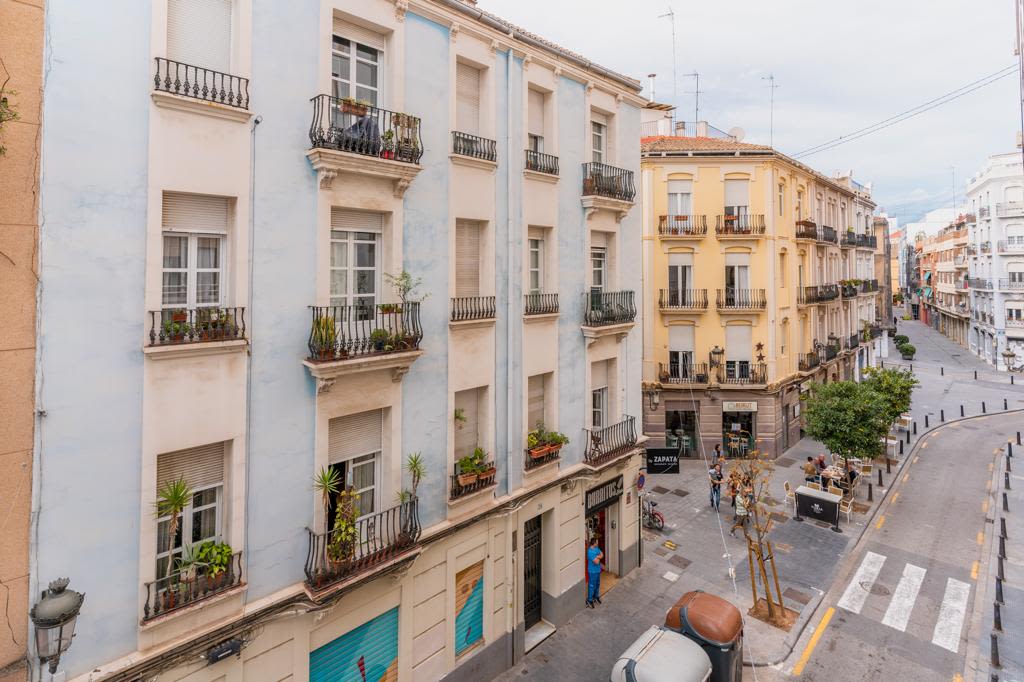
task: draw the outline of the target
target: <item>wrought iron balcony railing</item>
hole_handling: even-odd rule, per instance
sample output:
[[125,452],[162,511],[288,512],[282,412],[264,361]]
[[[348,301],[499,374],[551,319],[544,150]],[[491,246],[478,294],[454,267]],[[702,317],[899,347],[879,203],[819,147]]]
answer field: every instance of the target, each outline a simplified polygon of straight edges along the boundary
[[496,141],[489,139],[480,137],[457,131],[452,131],[453,154],[494,162],[497,160]]
[[1019,239],[1013,242],[1006,240],[999,240],[997,243],[997,250],[1000,252],[1024,252],[1024,240]]
[[978,249],[980,253],[985,254],[991,253],[992,249],[991,241],[986,241],[978,244]]
[[312,320],[308,344],[310,361],[325,362],[372,355],[392,353],[418,349],[422,336],[419,302],[394,304],[322,306],[311,306]]
[[663,309],[702,310],[707,309],[708,305],[707,289],[661,289],[659,292],[659,307]]
[[822,225],[818,234],[817,240],[822,242],[835,244],[837,241],[837,233],[835,229],[829,226]]
[[813,240],[817,240],[818,230],[817,226],[812,220],[802,220],[795,223],[795,239]]
[[727,361],[718,368],[718,381],[722,384],[767,384],[767,366],[763,363],[752,363],[748,361]]
[[602,464],[612,460],[630,451],[635,445],[637,441],[635,417],[627,416],[622,421],[602,428],[585,429],[585,447],[584,458],[586,463],[593,466]]
[[867,235],[865,239],[865,246],[872,249],[877,249],[877,237],[874,235]]
[[746,289],[728,288],[717,290],[716,306],[719,310],[764,310],[767,304],[765,289]]
[[529,471],[540,467],[560,459],[561,448],[547,452],[548,453],[535,457],[530,454],[528,450],[524,451],[524,471]]
[[841,297],[845,299],[854,298],[858,295],[859,289],[857,285],[851,284],[842,284],[840,287]]
[[850,335],[846,341],[846,350],[855,350],[859,346],[861,338],[859,334],[853,333],[855,334]]
[[553,314],[559,312],[558,293],[530,293],[524,295],[524,315],[531,315]]
[[181,308],[150,311],[150,346],[173,345],[246,339],[245,307],[218,307],[214,306],[189,309]]
[[393,558],[416,545],[420,537],[421,529],[418,513],[418,500],[414,498],[393,507],[359,518],[355,523],[355,527],[336,528],[326,533],[317,533],[307,528],[309,544],[305,567],[306,583],[315,590],[322,589],[347,578],[364,572]]
[[979,209],[978,216],[981,219],[985,219],[990,217],[990,213],[991,209],[988,207],[984,207]]
[[146,598],[143,609],[143,620],[151,620],[177,609],[192,605],[207,598],[226,591],[241,584],[242,578],[241,552],[233,554],[224,570],[214,576],[208,571],[198,570],[195,575],[188,576],[184,573],[178,572],[145,584]]
[[525,166],[527,170],[559,176],[559,160],[557,156],[550,155],[527,149],[525,152]]
[[[1024,279],[1019,279],[1001,278],[999,281],[999,288],[1005,290],[1024,290]],[[991,288],[990,284],[989,288]]]
[[763,214],[742,214],[740,215],[718,215],[716,223],[716,236],[720,237],[739,236],[753,236],[764,235],[766,230],[764,216]]
[[659,363],[659,382],[670,384],[708,384],[710,376],[707,363]]
[[594,195],[631,202],[635,200],[635,189],[632,171],[596,162],[590,162],[582,164],[583,171],[582,196],[590,196]]
[[824,362],[828,362],[836,358],[840,350],[840,341],[837,339],[831,339],[823,345]]
[[241,109],[249,109],[248,79],[168,59],[157,57],[154,79],[154,86],[156,90],[208,102],[216,103]]
[[980,278],[968,278],[968,283],[970,288],[985,290],[992,290],[992,282],[990,279]]
[[453,466],[453,472],[450,478],[450,488],[449,499],[456,499],[496,486],[496,471],[492,462],[485,465],[487,469],[482,472],[467,473],[461,470],[460,466],[457,461]]
[[614,292],[592,291],[584,295],[585,301],[584,326],[593,327],[630,323],[634,321],[637,313],[633,291],[620,291]]
[[707,223],[705,215],[660,215],[659,220],[658,234],[663,237],[692,237],[699,238],[707,235]]
[[811,352],[804,354],[800,354],[798,358],[798,367],[799,371],[810,371],[816,368],[820,365],[820,358],[817,352]]
[[853,231],[847,231],[842,233],[840,243],[841,246],[847,248],[856,247],[858,243],[857,236]]
[[860,293],[864,294],[868,294],[873,293],[878,291],[878,283],[876,279],[872,279],[870,280],[863,280],[860,285],[859,288]]
[[452,297],[451,302],[451,322],[494,319],[496,315],[496,302],[494,296],[475,296],[473,297]]
[[328,95],[319,95],[312,98],[313,114],[309,135],[311,146],[315,148],[323,148],[412,164],[418,163],[422,157],[423,145],[420,133],[420,118],[371,106],[355,100],[339,98]]

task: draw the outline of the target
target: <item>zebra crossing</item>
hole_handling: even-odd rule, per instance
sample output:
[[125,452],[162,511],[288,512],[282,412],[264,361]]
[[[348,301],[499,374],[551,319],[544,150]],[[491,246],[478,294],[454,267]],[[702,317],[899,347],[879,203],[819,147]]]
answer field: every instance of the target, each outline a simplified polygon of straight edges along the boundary
[[916,621],[918,630],[928,630],[926,620],[935,617],[934,625],[930,628],[932,644],[954,653],[958,652],[972,584],[950,577],[932,575],[924,568],[905,561],[898,583],[893,590],[874,590],[881,574],[886,567],[887,556],[868,550],[848,585],[837,603],[837,607],[854,614],[861,614],[866,604],[871,603],[880,608],[884,599],[889,599],[880,623],[899,632],[906,632],[922,593],[922,587],[930,584],[932,590],[943,589],[942,596],[936,617],[931,614],[935,609],[919,608]]

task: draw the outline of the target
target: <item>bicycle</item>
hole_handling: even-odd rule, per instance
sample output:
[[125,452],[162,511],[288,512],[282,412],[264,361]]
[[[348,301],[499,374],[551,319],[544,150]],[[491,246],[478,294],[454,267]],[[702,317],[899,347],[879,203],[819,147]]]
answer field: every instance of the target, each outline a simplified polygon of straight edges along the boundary
[[657,502],[652,499],[653,494],[648,492],[643,492],[641,495],[642,521],[644,526],[650,528],[657,530],[663,530],[665,525],[665,520],[663,514],[655,509]]

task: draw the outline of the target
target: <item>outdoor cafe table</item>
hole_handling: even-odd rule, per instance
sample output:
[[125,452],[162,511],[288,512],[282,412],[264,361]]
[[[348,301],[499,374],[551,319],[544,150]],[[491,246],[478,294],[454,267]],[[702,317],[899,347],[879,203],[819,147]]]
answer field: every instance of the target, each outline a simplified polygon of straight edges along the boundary
[[796,504],[796,512],[795,521],[803,521],[803,516],[833,524],[831,529],[835,532],[842,532],[839,526],[839,520],[841,496],[822,491],[815,490],[806,486],[800,486],[795,490]]

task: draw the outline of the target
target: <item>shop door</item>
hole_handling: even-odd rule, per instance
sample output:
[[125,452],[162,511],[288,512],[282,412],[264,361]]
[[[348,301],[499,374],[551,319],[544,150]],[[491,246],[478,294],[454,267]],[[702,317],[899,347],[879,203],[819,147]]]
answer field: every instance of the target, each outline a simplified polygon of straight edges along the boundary
[[783,426],[782,447],[782,451],[784,452],[789,449],[790,419],[790,414],[791,406],[787,405],[783,405]]
[[396,607],[309,653],[309,682],[335,682],[339,680],[367,680],[395,682],[398,678],[398,608]]
[[[606,510],[602,509],[589,516],[586,521],[587,529],[586,548],[589,548],[590,539],[594,537],[598,538],[598,547],[601,551],[603,557],[602,562],[602,570],[607,570],[607,541],[605,529],[605,516]],[[584,572],[588,567],[584,566]]]
[[541,517],[538,516],[525,522],[524,533],[524,611],[525,628],[528,629],[541,620],[541,552],[542,548]]

